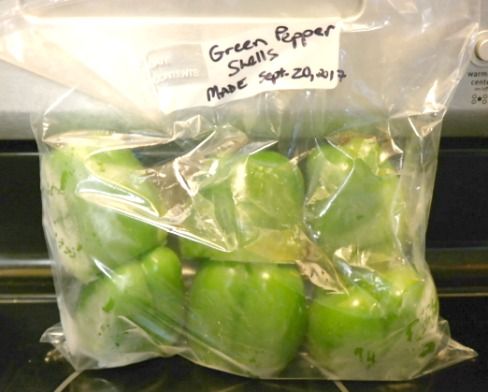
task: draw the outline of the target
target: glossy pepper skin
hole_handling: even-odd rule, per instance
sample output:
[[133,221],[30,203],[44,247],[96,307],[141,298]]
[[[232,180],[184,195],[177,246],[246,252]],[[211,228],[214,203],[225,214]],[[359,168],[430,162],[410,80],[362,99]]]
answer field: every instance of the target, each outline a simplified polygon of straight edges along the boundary
[[441,345],[438,327],[438,304],[434,286],[430,279],[421,277],[412,267],[405,265],[396,265],[377,275],[376,286],[361,285],[360,281],[355,285],[348,286],[346,292],[332,293],[318,289],[309,310],[309,320],[307,338],[307,346],[314,360],[335,377],[346,379],[375,379],[396,380],[412,378],[427,364],[438,351]]
[[[304,190],[304,184],[300,170],[283,155],[272,151],[261,151],[248,156],[220,161],[218,172],[214,179],[201,189],[200,199],[195,201],[195,223],[211,220],[217,226],[218,240],[224,239],[224,246],[228,252],[221,251],[199,243],[186,240],[181,240],[181,250],[183,257],[191,259],[203,258],[228,261],[267,262],[292,262],[303,254],[303,243],[301,239]],[[208,215],[203,208],[204,204],[212,206],[212,214]]]
[[389,303],[386,304],[388,318],[386,324],[389,332],[391,345],[383,360],[383,364],[396,363],[403,365],[396,370],[397,378],[406,379],[418,374],[431,361],[443,347],[442,333],[439,318],[439,304],[436,289],[430,274],[421,275],[411,267],[404,265],[392,265],[388,270],[380,273],[381,278],[389,285],[390,289]]
[[382,150],[375,139],[355,136],[343,143],[336,145],[328,144],[315,148],[308,157],[305,168],[307,183],[307,192],[305,204],[305,221],[314,240],[331,256],[340,248],[350,247],[355,252],[370,251],[391,254],[398,246],[398,241],[401,235],[405,213],[399,188],[399,177],[390,163],[381,157]]
[[269,264],[258,264],[212,261],[208,261],[203,263],[193,282],[190,293],[188,317],[188,340],[194,356],[194,360],[206,366],[254,377],[268,377],[278,374],[295,356],[304,336],[306,323],[306,308],[303,282],[297,270],[292,266]]
[[[157,215],[159,207],[155,191],[149,182],[144,180],[143,169],[130,150],[97,151],[93,148],[65,146],[47,153],[42,162],[43,180],[47,217],[50,222],[49,228],[52,232],[50,237],[54,239],[53,249],[57,249],[64,268],[81,281],[86,282],[94,278],[98,272],[97,262],[111,269],[135,259],[165,241],[166,233],[137,219],[131,218],[128,214],[138,214]],[[125,211],[120,214],[117,209]]]
[[122,266],[111,272],[111,276],[104,276],[90,283],[83,288],[74,314],[77,329],[78,349],[86,355],[96,360],[100,366],[120,366],[132,362],[136,357],[140,360],[153,356],[172,354],[164,348],[175,343],[182,330],[184,315],[184,294],[180,260],[173,251],[165,247],[158,247],[138,260]]

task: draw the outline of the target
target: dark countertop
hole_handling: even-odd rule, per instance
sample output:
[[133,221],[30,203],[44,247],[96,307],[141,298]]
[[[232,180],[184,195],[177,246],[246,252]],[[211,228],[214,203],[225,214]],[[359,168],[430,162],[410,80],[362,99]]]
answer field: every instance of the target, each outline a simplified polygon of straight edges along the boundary
[[[488,391],[488,297],[441,297],[441,314],[450,321],[452,334],[455,339],[477,350],[479,354],[478,358],[409,382],[382,383],[374,382],[350,382],[338,383],[322,381],[256,381],[205,369],[180,358],[157,359],[118,369],[90,371],[77,375],[66,361],[53,353],[51,346],[37,342],[45,329],[58,321],[57,307],[51,295],[24,297],[3,295],[0,299],[0,342],[2,349],[0,353],[0,390],[6,392],[30,391],[101,392],[136,391],[140,392],[161,391],[233,391],[283,391],[387,392],[391,391],[474,392]],[[64,381],[64,387],[59,388]]]

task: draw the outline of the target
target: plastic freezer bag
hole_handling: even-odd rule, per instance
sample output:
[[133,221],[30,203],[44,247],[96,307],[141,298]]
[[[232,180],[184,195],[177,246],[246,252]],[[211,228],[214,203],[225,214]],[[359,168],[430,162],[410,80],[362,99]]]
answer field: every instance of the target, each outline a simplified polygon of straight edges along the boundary
[[32,120],[41,155],[41,175],[45,231],[52,256],[61,323],[44,333],[43,340],[55,344],[76,369],[121,366],[153,357],[179,355],[204,366],[251,377],[401,380],[413,378],[475,356],[473,351],[450,339],[447,322],[440,318],[436,291],[424,258],[426,225],[434,180],[441,122],[449,99],[469,57],[479,4],[475,1],[373,1],[327,2],[142,1],[128,8],[118,1],[29,1],[3,11],[0,58],[57,81],[67,89]]

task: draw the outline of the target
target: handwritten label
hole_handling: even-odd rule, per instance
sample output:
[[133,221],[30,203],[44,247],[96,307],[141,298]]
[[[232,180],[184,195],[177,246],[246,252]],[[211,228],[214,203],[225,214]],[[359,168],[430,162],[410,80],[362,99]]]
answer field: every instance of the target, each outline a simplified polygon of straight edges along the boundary
[[266,91],[297,89],[333,89],[348,77],[346,70],[339,68],[339,42],[341,25],[337,22],[329,20],[311,19],[287,23],[264,24],[240,34],[202,43],[197,51],[194,45],[183,45],[159,50],[150,54],[147,59],[150,69],[150,75],[159,97],[162,111],[167,112],[187,107],[202,106],[213,106],[238,99],[247,98]]

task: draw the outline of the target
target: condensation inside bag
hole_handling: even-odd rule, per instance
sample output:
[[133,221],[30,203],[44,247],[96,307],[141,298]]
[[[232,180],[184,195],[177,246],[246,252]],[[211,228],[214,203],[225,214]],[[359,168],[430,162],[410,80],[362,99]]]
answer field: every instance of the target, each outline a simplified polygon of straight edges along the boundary
[[[324,26],[316,13],[309,21],[292,19],[296,5],[284,4],[280,15],[272,20],[241,19],[195,17],[181,8],[175,18],[122,17],[69,19],[59,8],[38,8],[57,14],[52,18],[25,8],[6,15],[0,43],[0,58],[67,85],[70,89],[33,122],[41,156],[41,180],[46,238],[55,263],[54,272],[62,329],[53,326],[42,338],[56,345],[76,369],[121,366],[157,356],[181,355],[201,365],[251,377],[380,380],[408,380],[476,356],[475,352],[450,339],[447,322],[440,318],[436,291],[425,258],[425,235],[435,173],[441,122],[450,96],[466,65],[477,24],[477,1],[376,1],[362,2],[361,13],[352,19],[324,4]],[[198,62],[194,57],[209,42],[232,42],[233,36],[241,44],[217,55],[230,61],[243,59],[238,72],[264,90],[248,96],[224,90],[230,79],[223,73],[221,82],[202,76],[181,87],[156,84],[147,56],[163,49],[182,61]],[[296,45],[308,60],[307,43],[325,38],[326,25],[338,28],[338,69],[318,70],[304,63],[302,80],[279,90],[279,83],[258,75],[264,70],[285,79],[287,70],[273,73],[273,52],[260,52],[259,44],[272,51],[270,40],[252,35],[278,23],[292,29],[311,23],[310,36],[289,42],[290,50],[276,54],[287,59],[297,57]],[[72,97],[80,92],[100,100],[96,112],[73,105]],[[220,86],[205,96],[209,105],[194,106],[194,86]],[[333,85],[317,89],[306,68],[316,77],[342,75]],[[328,53],[312,52],[316,62]],[[240,40],[246,33],[256,45]],[[156,3],[144,2],[150,10]]]

